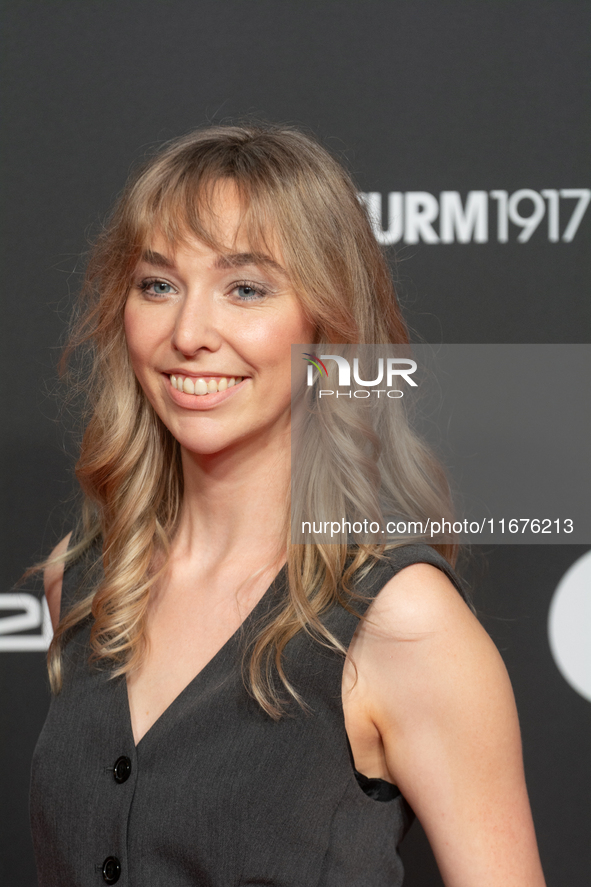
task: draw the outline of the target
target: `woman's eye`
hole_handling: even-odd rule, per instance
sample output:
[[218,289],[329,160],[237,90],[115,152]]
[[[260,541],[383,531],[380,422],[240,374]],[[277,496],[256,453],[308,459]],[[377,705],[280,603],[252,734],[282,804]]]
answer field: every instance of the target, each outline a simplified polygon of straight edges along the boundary
[[264,297],[266,293],[262,288],[249,284],[246,283],[242,284],[235,285],[234,291],[238,297],[239,300],[245,302],[258,300]]
[[173,290],[170,284],[162,282],[157,282],[153,284],[154,291],[158,294],[167,294]]
[[159,296],[168,295],[176,292],[173,286],[167,282],[162,280],[144,280],[140,285],[141,291],[150,295],[155,295]]

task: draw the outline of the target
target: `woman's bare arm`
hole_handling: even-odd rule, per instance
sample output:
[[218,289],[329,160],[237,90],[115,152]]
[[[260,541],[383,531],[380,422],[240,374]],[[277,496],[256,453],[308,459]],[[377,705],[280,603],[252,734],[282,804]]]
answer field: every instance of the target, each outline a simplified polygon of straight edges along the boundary
[[367,711],[381,738],[388,773],[410,803],[425,829],[447,887],[543,887],[544,882],[524,778],[519,727],[513,694],[503,662],[495,646],[446,576],[439,570],[427,564],[417,564],[400,571],[380,592],[354,641],[352,652],[360,680],[359,692],[367,694]]
[[[64,562],[47,566],[44,572],[44,589],[54,632],[59,622],[62,586],[64,571]],[[53,550],[50,556],[52,558],[65,554],[67,550],[72,533],[70,532],[67,536],[63,538]]]

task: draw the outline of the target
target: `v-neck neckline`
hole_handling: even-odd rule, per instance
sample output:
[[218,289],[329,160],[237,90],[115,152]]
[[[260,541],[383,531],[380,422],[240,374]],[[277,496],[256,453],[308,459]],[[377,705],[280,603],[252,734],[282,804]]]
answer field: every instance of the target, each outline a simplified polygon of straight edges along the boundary
[[136,754],[144,744],[145,740],[167,721],[184,699],[207,675],[223,656],[238,640],[243,631],[263,609],[274,590],[278,589],[286,571],[286,564],[284,564],[275,576],[268,587],[255,605],[233,633],[203,666],[176,695],[136,743],[134,738],[130,704],[126,677],[122,680],[127,723],[127,728],[130,734]]

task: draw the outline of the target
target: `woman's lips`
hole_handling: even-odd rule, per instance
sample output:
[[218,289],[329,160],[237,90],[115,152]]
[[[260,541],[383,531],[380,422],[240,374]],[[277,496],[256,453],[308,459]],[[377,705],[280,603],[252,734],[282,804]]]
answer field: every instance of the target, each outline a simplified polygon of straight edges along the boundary
[[[178,405],[186,409],[199,410],[207,410],[216,406],[240,391],[248,378],[236,376],[200,377],[190,377],[175,373],[167,373],[169,384],[168,390],[173,401]],[[191,391],[191,384],[193,388],[193,393],[187,393]],[[204,394],[198,393],[205,389]],[[215,392],[213,388],[214,383],[216,387]]]
[[170,380],[173,388],[186,394],[197,396],[204,396],[221,392],[238,384],[242,381],[242,377],[231,376],[213,377],[197,377],[185,376],[178,374],[170,374]]

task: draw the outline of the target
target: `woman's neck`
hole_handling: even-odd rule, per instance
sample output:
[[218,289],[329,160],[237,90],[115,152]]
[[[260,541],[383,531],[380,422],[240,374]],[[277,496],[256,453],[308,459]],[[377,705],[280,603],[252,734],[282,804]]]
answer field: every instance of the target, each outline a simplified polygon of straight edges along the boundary
[[257,561],[281,558],[285,545],[286,509],[289,505],[291,464],[289,444],[278,446],[276,439],[271,446],[258,442],[238,449],[205,456],[182,451],[184,492],[180,522],[173,544],[173,555],[186,559],[198,558],[202,565],[212,565],[240,557]]

